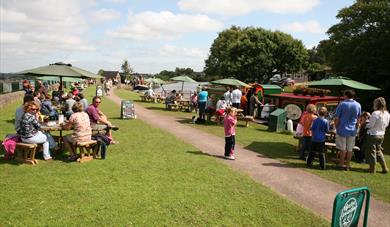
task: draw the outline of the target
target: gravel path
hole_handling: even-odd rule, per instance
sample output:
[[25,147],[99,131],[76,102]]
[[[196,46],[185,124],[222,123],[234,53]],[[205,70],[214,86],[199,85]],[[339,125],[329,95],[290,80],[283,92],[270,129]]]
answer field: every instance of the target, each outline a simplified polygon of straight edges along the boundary
[[[147,109],[142,106],[135,103],[137,118],[154,127],[160,128],[174,135],[185,142],[194,146],[201,150],[206,155],[213,156],[225,164],[230,166],[234,169],[248,174],[252,179],[270,188],[274,191],[288,198],[296,203],[313,211],[330,220],[332,216],[333,201],[337,193],[348,188],[327,180],[315,175],[297,168],[293,168],[275,159],[269,158],[255,152],[236,146],[236,161],[222,159],[224,143],[222,138],[207,133],[189,126],[183,125],[177,121],[183,119],[170,116],[162,115]],[[390,204],[373,199],[371,199],[369,217],[369,226],[379,226],[383,227],[390,226]],[[112,95],[107,97],[119,105],[121,100],[113,91]]]

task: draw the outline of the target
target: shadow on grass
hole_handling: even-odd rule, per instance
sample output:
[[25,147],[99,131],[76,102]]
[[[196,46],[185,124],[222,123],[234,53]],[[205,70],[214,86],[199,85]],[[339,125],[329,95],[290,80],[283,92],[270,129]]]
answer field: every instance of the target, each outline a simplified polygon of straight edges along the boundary
[[223,159],[224,159],[226,158],[222,155],[213,155],[206,153],[202,153],[204,152],[197,150],[199,151],[188,151],[186,152],[194,155],[201,155],[213,157]]
[[6,123],[13,124],[15,123],[15,119],[8,119],[3,121]]

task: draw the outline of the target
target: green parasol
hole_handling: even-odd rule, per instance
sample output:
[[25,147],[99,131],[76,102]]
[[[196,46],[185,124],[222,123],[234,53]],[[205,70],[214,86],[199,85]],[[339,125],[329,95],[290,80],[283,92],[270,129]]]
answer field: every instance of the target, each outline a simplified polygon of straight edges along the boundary
[[382,89],[369,85],[353,80],[352,80],[348,78],[342,77],[340,78],[326,79],[318,81],[312,81],[307,84],[307,86],[311,87],[328,88],[332,88],[346,89],[350,88],[358,90],[372,90],[372,91],[376,90],[380,90]]
[[227,79],[222,79],[210,82],[213,84],[224,85],[238,86],[245,87],[251,87],[251,86],[241,81],[234,78],[225,78]]
[[103,78],[103,77],[77,67],[75,67],[70,64],[66,64],[61,62],[56,62],[58,63],[50,64],[51,65],[25,70],[16,74],[20,74],[45,77],[48,76],[55,76],[60,78],[60,90],[62,90],[62,85],[63,77],[85,78],[91,78],[96,79]]
[[184,82],[193,83],[199,83],[188,76],[184,75],[180,75],[182,76],[178,76],[171,78],[171,79],[175,81],[182,81],[182,87],[181,92],[183,92]]

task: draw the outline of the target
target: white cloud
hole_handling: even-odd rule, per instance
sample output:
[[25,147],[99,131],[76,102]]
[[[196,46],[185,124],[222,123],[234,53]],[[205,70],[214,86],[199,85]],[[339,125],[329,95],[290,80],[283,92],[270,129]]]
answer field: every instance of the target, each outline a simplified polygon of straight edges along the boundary
[[91,14],[92,20],[95,21],[99,22],[103,21],[107,21],[116,20],[120,18],[121,14],[118,12],[114,10],[108,9],[101,9],[92,13]]
[[0,1],[0,20],[1,25],[0,34],[1,56],[3,60],[6,55],[6,60],[16,56],[21,57],[24,55],[26,58],[36,56],[41,53],[53,53],[63,51],[92,50],[95,48],[85,40],[84,35],[89,30],[89,26],[85,19],[83,9],[86,7],[77,0],[58,0],[54,1],[46,0],[26,1],[22,2],[14,0]]
[[169,11],[154,12],[150,11],[135,14],[129,13],[128,20],[126,24],[116,29],[107,32],[107,34],[113,37],[134,39],[137,40],[164,39],[173,39],[185,33],[201,31],[216,31],[222,29],[223,25],[222,23],[216,20],[212,19],[205,15],[201,15],[175,14]]
[[326,29],[321,26],[319,22],[314,20],[309,20],[311,21],[301,22],[288,23],[280,25],[280,29],[283,31],[290,32],[312,33],[315,34],[321,34],[325,33]]
[[216,14],[222,15],[233,16],[244,15],[256,11],[266,11],[276,13],[301,13],[309,11],[320,3],[320,0],[206,0],[208,1],[200,0],[180,0],[178,3],[180,9],[186,11],[197,13]]
[[182,58],[182,57],[195,58],[201,59],[202,61],[206,58],[208,53],[208,49],[197,48],[193,48],[179,47],[172,45],[163,45],[160,50],[160,55],[165,57]]

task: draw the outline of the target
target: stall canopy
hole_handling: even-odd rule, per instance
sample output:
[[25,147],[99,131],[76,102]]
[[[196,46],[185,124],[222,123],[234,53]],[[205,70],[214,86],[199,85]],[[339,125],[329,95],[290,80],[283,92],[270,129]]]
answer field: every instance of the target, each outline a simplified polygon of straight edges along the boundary
[[163,80],[159,78],[149,78],[145,80],[147,83],[159,84],[162,85],[160,84],[164,84],[167,83]]
[[314,87],[332,89],[337,89],[341,90],[350,88],[358,90],[369,90],[373,91],[381,89],[370,85],[369,85],[353,80],[343,77],[339,77],[341,78],[326,79],[318,81],[312,81],[307,84],[310,87]]
[[199,83],[188,76],[184,75],[180,75],[182,76],[177,76],[170,79],[176,81],[181,81],[182,83],[181,93],[182,91],[183,93],[184,82],[191,83]]
[[55,76],[60,78],[60,90],[62,90],[62,85],[63,77],[82,78],[91,78],[96,79],[103,78],[103,77],[93,73],[77,67],[70,65],[72,64],[67,64],[60,62],[56,62],[58,63],[50,64],[51,65],[25,70],[16,74],[20,74],[41,77],[47,77],[47,76],[51,77]]
[[[42,77],[37,77],[36,79],[44,81],[53,81],[58,82],[60,81],[60,77],[52,76],[46,76],[48,77],[40,76]],[[64,82],[81,82],[82,80],[81,78],[69,77],[63,77],[62,80]]]
[[236,86],[247,87],[251,87],[251,86],[241,81],[234,78],[225,78],[227,79],[222,79],[213,81],[211,82],[212,84],[225,85]]

